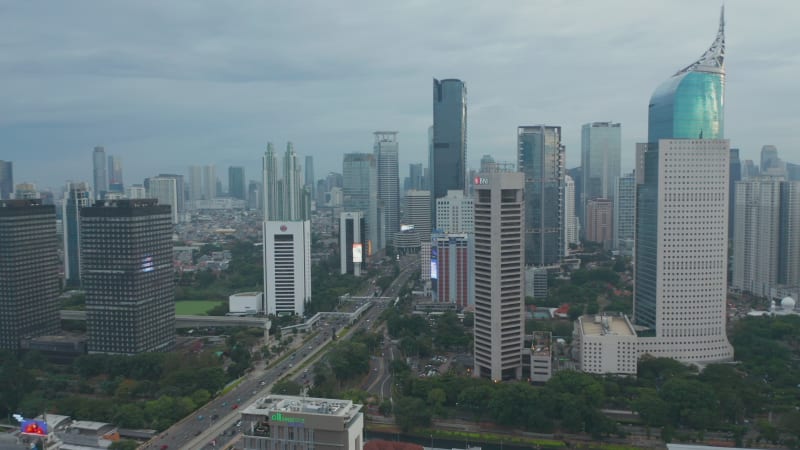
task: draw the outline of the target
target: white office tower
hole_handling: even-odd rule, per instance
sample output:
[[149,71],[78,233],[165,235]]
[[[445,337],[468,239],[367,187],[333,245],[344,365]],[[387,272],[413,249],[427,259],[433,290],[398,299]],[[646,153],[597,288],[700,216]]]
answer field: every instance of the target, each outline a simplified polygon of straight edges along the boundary
[[564,240],[565,247],[564,252],[565,256],[569,254],[569,244],[579,244],[578,233],[578,219],[575,212],[575,182],[569,175],[565,175],[564,186],[564,224],[563,228],[565,233]]
[[211,200],[217,197],[217,179],[214,165],[208,165],[203,167],[202,186],[202,194],[203,200]]
[[736,183],[733,252],[733,288],[758,296],[770,298],[774,289],[781,285],[797,287],[798,283],[797,272],[800,236],[800,224],[798,194],[800,190],[800,182],[789,182],[773,177],[759,177]]
[[448,190],[446,196],[436,200],[436,223],[439,231],[448,234],[456,234],[465,233],[472,234],[474,231],[474,199],[470,197],[466,197],[462,190]]
[[311,293],[311,242],[310,221],[266,221],[263,226],[264,246],[264,278],[265,294],[268,314],[281,315],[290,314],[303,315],[306,302],[310,301]]
[[617,179],[615,187],[614,203],[613,212],[614,216],[613,223],[614,230],[613,235],[613,248],[625,256],[629,256],[633,255],[634,240],[635,232],[635,219],[636,179],[634,173],[630,173]]
[[429,242],[431,236],[430,191],[423,191],[411,190],[406,193],[405,200],[404,217],[403,224],[412,225],[418,236],[421,242]]
[[141,199],[146,198],[147,195],[145,187],[143,185],[136,184],[129,186],[126,190],[126,194],[127,198],[132,199]]
[[400,205],[399,176],[398,156],[399,146],[397,139],[397,132],[393,131],[375,131],[374,153],[377,165],[378,202],[383,206],[383,230],[384,242],[379,242],[379,247],[383,248],[393,241],[395,234],[399,231]]
[[195,165],[189,167],[189,199],[193,205],[195,201],[202,200],[203,198],[203,166],[193,166]]
[[178,198],[177,189],[177,182],[175,178],[163,177],[150,177],[148,185],[148,192],[147,197],[157,199],[159,205],[169,205],[171,209],[170,215],[173,224],[179,223],[179,217],[177,205]]
[[340,216],[339,234],[340,250],[340,274],[351,274],[355,276],[361,276],[364,259],[364,242],[365,220],[362,212],[358,211],[356,212],[342,212]]
[[517,172],[489,172],[479,174],[473,187],[475,195],[474,282],[475,321],[474,328],[474,375],[497,381],[521,378],[524,323],[524,238],[524,174]]

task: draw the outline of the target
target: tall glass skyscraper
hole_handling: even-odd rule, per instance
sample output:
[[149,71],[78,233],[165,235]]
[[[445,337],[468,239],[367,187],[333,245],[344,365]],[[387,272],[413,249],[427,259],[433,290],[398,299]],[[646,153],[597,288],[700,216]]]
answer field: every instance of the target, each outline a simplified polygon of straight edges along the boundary
[[371,255],[380,249],[378,246],[380,242],[378,206],[377,163],[374,155],[367,153],[346,153],[343,160],[343,205],[345,211],[358,211],[364,214],[366,229],[365,235],[367,239],[365,251],[366,255]]
[[449,79],[441,80],[433,79],[433,128],[432,132],[429,158],[432,220],[435,228],[435,203],[436,199],[446,196],[448,190],[465,190],[467,130],[467,110],[466,101],[467,91],[463,81],[456,79]]
[[93,186],[95,199],[103,199],[108,189],[107,162],[105,150],[103,146],[96,146],[93,151]]
[[564,251],[563,212],[563,197],[565,170],[565,148],[561,141],[561,127],[539,125],[518,127],[518,160],[519,170],[525,174],[525,264],[535,266],[548,266],[558,264]]
[[584,179],[582,185],[583,190],[579,195],[581,201],[578,207],[578,213],[582,223],[588,226],[586,218],[586,205],[590,200],[599,199],[609,199],[613,201],[615,180],[621,175],[620,165],[621,151],[621,127],[620,123],[604,122],[594,122],[582,125],[581,154],[581,165]]
[[245,171],[243,166],[230,166],[228,169],[228,193],[231,197],[244,200],[246,198],[245,181]]
[[656,89],[649,102],[648,144],[644,154],[644,181],[638,186],[636,217],[634,321],[646,330],[639,342],[639,353],[697,363],[731,360],[734,354],[726,336],[727,250],[729,157],[729,142],[723,139],[724,121],[724,20],[721,16],[718,34],[710,48],[696,61],[679,71]]
[[400,207],[398,154],[399,146],[397,139],[397,132],[393,131],[375,131],[374,153],[377,165],[378,200],[383,209],[383,242],[378,243],[381,249],[393,241],[395,235],[399,230],[399,219]]
[[14,190],[13,175],[13,163],[10,161],[6,161],[0,160],[0,199],[9,199]]

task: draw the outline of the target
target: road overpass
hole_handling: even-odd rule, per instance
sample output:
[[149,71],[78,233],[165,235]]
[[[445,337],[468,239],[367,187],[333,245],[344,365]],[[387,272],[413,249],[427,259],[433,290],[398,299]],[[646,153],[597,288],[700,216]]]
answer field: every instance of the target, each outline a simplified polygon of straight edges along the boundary
[[[176,329],[187,328],[218,327],[246,327],[263,328],[267,334],[271,324],[268,318],[229,316],[204,316],[182,315],[176,315]],[[67,320],[86,321],[86,311],[76,310],[60,310],[60,319]]]

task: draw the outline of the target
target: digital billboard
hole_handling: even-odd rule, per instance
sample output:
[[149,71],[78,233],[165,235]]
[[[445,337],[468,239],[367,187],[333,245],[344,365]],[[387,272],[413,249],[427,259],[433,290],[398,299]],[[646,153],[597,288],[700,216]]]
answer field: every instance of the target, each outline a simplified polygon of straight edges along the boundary
[[46,436],[48,433],[48,428],[46,422],[38,420],[30,419],[26,419],[21,422],[20,428],[20,432],[24,434],[31,435]]
[[362,250],[362,244],[360,243],[353,243],[352,245],[353,263],[362,263],[363,259]]
[[401,224],[400,227],[400,231],[403,232],[412,230],[416,227],[415,226],[414,224]]
[[142,259],[141,268],[141,272],[150,272],[154,270],[154,261],[152,256],[147,256]]
[[431,271],[430,276],[431,279],[438,279],[438,250],[435,245],[431,247],[430,268]]

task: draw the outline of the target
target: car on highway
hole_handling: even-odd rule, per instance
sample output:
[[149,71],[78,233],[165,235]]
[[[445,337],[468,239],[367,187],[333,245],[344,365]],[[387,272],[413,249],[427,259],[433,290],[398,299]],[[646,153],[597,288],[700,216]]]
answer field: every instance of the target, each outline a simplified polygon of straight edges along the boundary
[[235,405],[232,405],[231,409],[234,410],[238,409],[239,405],[237,404],[233,404]]

